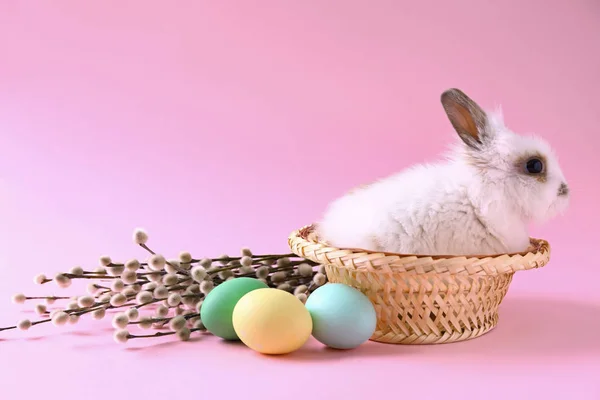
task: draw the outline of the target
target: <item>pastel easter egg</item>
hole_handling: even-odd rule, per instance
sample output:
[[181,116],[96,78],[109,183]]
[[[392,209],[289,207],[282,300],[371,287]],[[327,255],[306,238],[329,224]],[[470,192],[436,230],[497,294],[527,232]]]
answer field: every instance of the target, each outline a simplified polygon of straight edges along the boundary
[[310,337],[312,329],[312,319],[304,304],[293,295],[286,291],[272,288],[255,290],[245,295],[237,304],[233,313],[233,325],[241,341],[253,350],[265,354],[284,354],[292,352],[300,348]]
[[357,347],[368,340],[373,334],[376,328],[376,313],[374,307],[369,298],[358,290],[347,285],[339,283],[329,283],[316,289],[308,298],[305,305],[311,316],[313,324],[313,337],[327,346],[338,349],[349,349]]
[[209,292],[203,302],[200,314],[201,319],[207,330],[214,335],[227,340],[237,340],[239,339],[233,326],[232,317],[234,308],[239,300],[246,294],[255,290],[268,287],[265,283],[257,279],[246,277],[240,277],[222,283]]

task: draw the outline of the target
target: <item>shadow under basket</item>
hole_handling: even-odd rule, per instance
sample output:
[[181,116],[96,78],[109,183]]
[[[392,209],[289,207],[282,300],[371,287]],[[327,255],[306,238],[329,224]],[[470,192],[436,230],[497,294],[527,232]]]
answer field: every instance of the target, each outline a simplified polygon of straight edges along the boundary
[[346,284],[359,290],[367,296],[373,304],[377,315],[377,325],[371,341],[398,344],[425,344],[457,342],[478,337],[492,330],[498,324],[498,308],[506,294],[515,272],[543,267],[550,259],[550,245],[544,240],[531,238],[531,247],[526,252],[515,254],[504,254],[489,256],[441,256],[407,255],[367,251],[359,249],[338,249],[320,241],[315,232],[313,224],[292,233],[288,240],[291,252],[325,266],[328,282]]

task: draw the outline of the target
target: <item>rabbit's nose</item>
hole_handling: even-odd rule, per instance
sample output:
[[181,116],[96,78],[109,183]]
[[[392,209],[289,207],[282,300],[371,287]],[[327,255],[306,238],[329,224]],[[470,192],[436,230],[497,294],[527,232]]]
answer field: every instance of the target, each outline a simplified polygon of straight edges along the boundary
[[566,183],[562,182],[558,190],[558,196],[567,196],[569,193],[569,189]]

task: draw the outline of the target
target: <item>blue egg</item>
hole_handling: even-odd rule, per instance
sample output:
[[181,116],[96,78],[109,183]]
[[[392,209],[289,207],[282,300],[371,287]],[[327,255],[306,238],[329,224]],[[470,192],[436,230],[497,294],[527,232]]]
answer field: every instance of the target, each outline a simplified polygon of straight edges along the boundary
[[315,339],[327,346],[338,349],[351,349],[357,347],[368,340],[373,334],[376,328],[376,313],[370,299],[358,290],[347,285],[339,283],[328,283],[314,291],[308,298],[305,305],[311,315],[313,323],[313,329],[312,334]]

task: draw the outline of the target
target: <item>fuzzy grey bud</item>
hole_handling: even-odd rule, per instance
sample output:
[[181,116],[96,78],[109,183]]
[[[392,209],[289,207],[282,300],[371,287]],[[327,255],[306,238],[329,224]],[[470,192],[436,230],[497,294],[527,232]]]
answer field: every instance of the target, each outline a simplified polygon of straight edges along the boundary
[[101,265],[105,267],[108,266],[112,264],[112,260],[110,256],[105,255],[99,258],[100,265]]
[[308,264],[304,263],[299,265],[298,266],[298,273],[303,277],[308,277],[312,276],[313,272],[313,267]]
[[47,279],[46,275],[43,274],[39,274],[34,277],[34,282],[37,284],[44,284]]
[[145,291],[152,291],[159,285],[155,282],[147,282],[149,283],[144,284],[141,289]]
[[169,323],[169,328],[173,331],[178,331],[184,327],[185,327],[186,321],[186,320],[183,316],[179,315],[177,316],[172,318]]
[[188,252],[182,252],[179,254],[179,258],[181,263],[190,263],[192,260],[193,259],[190,253]]
[[287,283],[283,283],[279,285],[278,284],[277,289],[287,291],[291,291],[291,286]]
[[153,294],[155,299],[165,299],[168,297],[169,293],[168,289],[165,287],[161,285],[159,285],[155,290],[154,288]]
[[200,289],[202,293],[206,295],[207,294],[211,292],[214,287],[214,285],[212,281],[203,281],[200,285]]
[[327,280],[326,275],[325,275],[321,273],[318,273],[314,276],[313,281],[317,286],[321,286],[325,284]]
[[128,284],[132,284],[136,282],[137,280],[137,274],[135,271],[129,270],[125,270],[121,275],[121,279],[124,283]]
[[167,316],[169,312],[169,308],[164,305],[161,305],[157,307],[156,312],[157,317],[162,318]]
[[104,318],[106,314],[106,309],[104,308],[99,308],[101,309],[94,310],[92,313],[92,318],[96,320],[100,320]]
[[268,266],[261,266],[256,270],[256,274],[257,278],[261,279],[265,279],[269,276],[269,272],[270,270]]
[[149,280],[158,284],[158,283],[162,281],[162,274],[159,272],[155,272],[147,275],[146,276]]
[[192,267],[191,273],[192,279],[197,282],[202,282],[207,275],[207,273],[204,267],[200,265],[199,265]]
[[196,284],[191,284],[186,290],[187,293],[192,294],[197,294],[201,293],[200,289],[200,285]]
[[229,255],[223,254],[218,257],[219,261],[220,259],[219,263],[220,265],[225,266],[227,264],[228,260],[231,257],[227,256]]
[[170,294],[167,300],[167,302],[170,307],[174,307],[180,304],[182,300],[182,298],[180,294],[176,293],[171,293],[173,294]]
[[113,318],[112,323],[113,327],[117,329],[121,329],[126,327],[129,322],[129,319],[125,313],[117,313]]
[[39,315],[45,314],[47,311],[47,306],[44,304],[37,304],[35,307],[35,312]]
[[90,295],[96,294],[99,290],[95,283],[89,283],[87,286],[87,293],[92,294]]
[[17,325],[18,329],[25,331],[29,329],[32,325],[32,323],[30,320],[26,319],[19,321]]
[[162,281],[165,286],[173,286],[177,284],[179,280],[177,275],[175,274],[166,274],[165,276],[164,274]]
[[285,257],[277,259],[277,266],[280,267],[286,267],[290,265],[290,260],[288,257]]
[[120,343],[122,344],[127,342],[129,338],[129,333],[127,330],[123,329],[118,329],[120,330],[116,330],[113,336],[115,342]]
[[110,302],[111,306],[115,307],[119,307],[123,305],[127,302],[127,300],[126,296],[121,293],[117,293],[112,296]]
[[65,275],[61,273],[60,273],[55,276],[54,280],[58,286],[62,288],[66,288],[70,286],[71,284],[71,279],[69,278]]
[[242,274],[246,275],[247,274],[252,274],[256,272],[252,266],[242,266],[239,270],[240,274]]
[[252,266],[253,261],[251,257],[247,256],[243,256],[240,261],[241,265],[245,267],[249,267]]
[[145,317],[141,319],[138,325],[140,328],[145,329],[150,329],[152,326],[152,319],[148,317]]
[[271,281],[276,284],[278,283],[282,283],[285,281],[286,277],[286,273],[283,271],[279,271],[274,273],[271,275]]
[[182,298],[182,303],[187,306],[190,307],[194,307],[197,301],[197,298],[193,297],[187,297],[187,296]]
[[308,291],[308,287],[305,285],[298,285],[294,290],[294,295],[296,295],[300,294],[305,293]]
[[120,292],[124,290],[125,286],[125,283],[120,279],[114,279],[112,282],[111,287],[112,291],[116,292]]
[[111,296],[111,294],[109,293],[105,293],[98,297],[98,302],[102,303],[106,303],[110,302]]
[[[169,259],[164,268],[167,273],[174,274],[178,273],[181,269],[185,269],[187,268],[183,268],[179,260],[175,259]],[[189,264],[186,264],[186,267],[189,267]]]
[[140,262],[136,259],[131,259],[125,263],[125,268],[129,271],[137,271],[141,266]]
[[125,313],[130,321],[136,321],[139,317],[139,313],[138,309],[134,308],[130,308],[130,309],[125,312],[127,313]]
[[124,272],[125,268],[124,266],[118,265],[119,266],[114,266],[107,268],[108,275],[113,276],[119,276]]
[[152,293],[151,293],[147,291],[143,291],[139,293],[138,293],[136,297],[136,301],[138,305],[145,304],[151,302],[153,299]]
[[150,257],[148,261],[148,265],[149,269],[155,271],[159,271],[163,270],[166,264],[166,260],[165,257],[159,254],[155,254]]
[[26,299],[26,297],[24,294],[18,293],[20,294],[15,294],[12,298],[13,303],[17,304],[21,304],[25,303]]
[[300,294],[296,294],[296,296],[303,304],[306,303],[307,299],[307,294],[303,293],[298,293]]
[[190,335],[191,333],[190,329],[184,326],[184,327],[177,331],[176,336],[182,341],[187,341],[190,339]]
[[69,319],[69,315],[63,311],[61,311],[57,313],[52,317],[52,324],[56,326],[61,326],[65,325],[68,321]]
[[87,308],[92,306],[95,302],[95,301],[94,297],[90,296],[83,296],[78,299],[78,306],[82,308]]
[[134,230],[133,239],[134,243],[138,244],[139,245],[143,245],[147,243],[148,239],[148,235],[145,230],[141,229],[142,228],[138,228]]
[[229,279],[228,278],[233,276],[235,274],[230,270],[225,270],[218,273],[219,278],[220,278],[223,280]]

